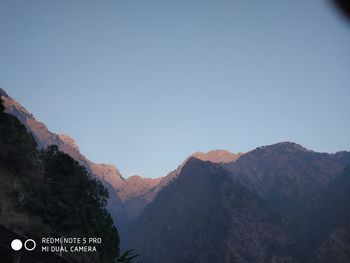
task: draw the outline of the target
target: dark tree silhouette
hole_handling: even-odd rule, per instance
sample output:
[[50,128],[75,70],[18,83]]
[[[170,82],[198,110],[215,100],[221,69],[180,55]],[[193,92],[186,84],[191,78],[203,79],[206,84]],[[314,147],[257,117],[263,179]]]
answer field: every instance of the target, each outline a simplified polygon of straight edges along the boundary
[[5,107],[3,103],[2,97],[0,94],[0,114],[1,114],[5,111]]

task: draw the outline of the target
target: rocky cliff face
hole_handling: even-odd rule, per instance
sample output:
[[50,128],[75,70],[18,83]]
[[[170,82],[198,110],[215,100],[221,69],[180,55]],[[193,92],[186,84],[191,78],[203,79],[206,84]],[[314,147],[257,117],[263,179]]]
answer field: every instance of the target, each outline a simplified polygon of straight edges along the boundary
[[124,181],[124,179],[117,168],[113,165],[109,164],[101,164],[91,163],[91,168],[94,174],[95,173],[100,178],[105,181],[109,182],[116,190],[121,186]]

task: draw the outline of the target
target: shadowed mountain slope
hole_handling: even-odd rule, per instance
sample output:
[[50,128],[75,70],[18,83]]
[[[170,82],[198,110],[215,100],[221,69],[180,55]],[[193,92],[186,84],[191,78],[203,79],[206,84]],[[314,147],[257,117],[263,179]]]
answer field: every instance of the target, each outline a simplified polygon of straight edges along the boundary
[[[287,260],[288,256],[282,249],[288,244],[288,237],[280,227],[282,223],[280,218],[272,213],[268,207],[255,195],[251,193],[241,184],[230,176],[220,165],[202,161],[191,157],[186,163],[175,181],[162,190],[141,216],[133,234],[134,244],[149,262],[224,262],[261,262],[278,258]],[[269,252],[274,248],[274,253]]]
[[235,154],[225,150],[214,150],[206,153],[202,152],[197,152],[193,154],[188,157],[179,165],[177,169],[171,172],[165,176],[161,178],[157,178],[157,184],[155,184],[146,191],[142,192],[142,194],[133,196],[133,198],[128,200],[127,208],[130,212],[130,219],[133,220],[137,218],[143,211],[146,206],[153,201],[159,192],[165,187],[174,181],[181,172],[185,164],[193,157],[194,157],[200,160],[207,161],[220,164],[231,163],[235,162],[239,157],[243,155],[242,153]]
[[190,158],[168,184],[160,190],[152,203],[148,206],[135,224],[130,239],[149,262],[301,262],[346,262],[350,259],[349,218],[350,209],[349,205],[350,189],[348,164],[350,160],[350,152],[340,152],[335,154],[319,153],[308,150],[294,143],[286,142],[258,148],[242,156],[233,162],[216,164]]
[[302,197],[318,189],[326,186],[343,170],[350,158],[350,154],[345,152],[335,154],[319,153],[308,150],[297,144],[288,142],[284,142],[268,146],[260,147],[244,155],[236,162],[232,162],[228,164],[224,164],[224,167],[233,173],[235,177],[250,189],[267,199],[272,199],[277,198],[281,199]]
[[[327,208],[325,200],[334,196],[330,190],[343,174],[345,168],[349,165],[350,157],[350,152],[341,152],[333,154],[315,152],[307,149],[297,144],[289,142],[285,142],[258,148],[244,155],[236,162],[223,165],[232,173],[234,178],[238,180],[250,190],[258,195],[269,205],[283,217],[286,219],[286,225],[291,234],[294,238],[299,259],[306,262],[312,258],[314,252],[328,234],[329,230],[337,227],[337,225],[328,223],[339,219],[339,215],[333,215],[330,220],[327,216],[331,210]],[[340,200],[338,205],[342,206],[343,204]],[[346,197],[342,196],[339,200]]]

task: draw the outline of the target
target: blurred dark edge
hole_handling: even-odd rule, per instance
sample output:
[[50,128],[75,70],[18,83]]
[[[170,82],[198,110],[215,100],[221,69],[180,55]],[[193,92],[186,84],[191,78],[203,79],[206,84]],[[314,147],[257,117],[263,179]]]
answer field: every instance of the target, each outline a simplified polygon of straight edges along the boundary
[[340,11],[348,20],[349,22],[350,20],[350,0],[332,0],[333,3],[337,6]]

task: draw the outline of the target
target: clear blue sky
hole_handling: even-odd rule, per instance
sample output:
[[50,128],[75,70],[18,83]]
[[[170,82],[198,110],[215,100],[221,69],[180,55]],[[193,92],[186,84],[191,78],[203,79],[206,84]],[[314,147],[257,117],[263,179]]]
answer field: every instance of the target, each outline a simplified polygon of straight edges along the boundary
[[294,141],[314,150],[331,152],[350,149],[350,27],[327,0],[252,1],[156,0],[70,1],[0,0],[0,85],[32,112],[54,132],[67,134],[75,138],[84,154],[93,161],[114,163],[125,176],[136,174],[152,177],[161,176],[176,168],[183,159],[194,151],[206,151],[219,148],[236,152],[249,150],[259,146],[287,140]]

